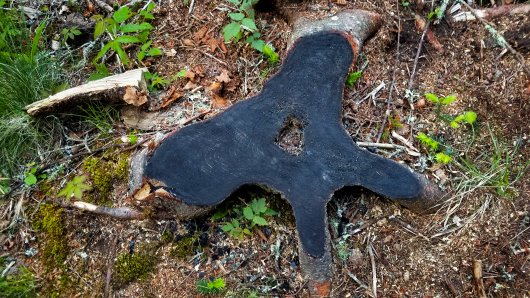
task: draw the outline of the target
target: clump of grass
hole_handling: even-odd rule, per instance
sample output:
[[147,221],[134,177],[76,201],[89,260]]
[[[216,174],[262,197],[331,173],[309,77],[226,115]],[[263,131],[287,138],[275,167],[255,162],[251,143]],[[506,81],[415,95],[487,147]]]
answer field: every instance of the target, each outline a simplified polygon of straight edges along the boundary
[[22,14],[15,9],[11,10],[0,10],[0,59],[0,127],[0,164],[2,164],[2,175],[9,176],[16,174],[18,165],[24,163],[33,157],[51,147],[49,134],[53,129],[54,119],[43,119],[39,120],[32,118],[26,114],[24,107],[53,93],[57,86],[61,85],[63,78],[62,71],[57,60],[48,52],[39,50],[39,42],[46,23],[41,23],[36,30],[32,42],[28,42],[28,38],[32,33],[23,18]]
[[0,277],[0,297],[36,297],[36,291],[37,283],[35,278],[32,272],[25,267],[22,266],[17,268],[15,274],[9,274],[6,276]]

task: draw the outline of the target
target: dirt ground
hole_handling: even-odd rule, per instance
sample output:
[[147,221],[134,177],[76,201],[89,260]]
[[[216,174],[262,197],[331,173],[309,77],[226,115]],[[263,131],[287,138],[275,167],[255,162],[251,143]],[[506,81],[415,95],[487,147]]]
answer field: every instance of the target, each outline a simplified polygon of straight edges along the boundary
[[[379,13],[383,21],[381,29],[365,45],[353,71],[367,63],[363,76],[353,87],[344,87],[343,125],[355,141],[403,144],[388,134],[394,130],[422,151],[419,157],[394,149],[373,149],[377,153],[406,164],[440,185],[451,198],[437,214],[419,215],[365,190],[349,188],[338,191],[328,206],[334,263],[332,297],[374,297],[372,286],[376,283],[378,297],[479,297],[472,270],[474,262],[481,261],[484,287],[487,297],[530,297],[530,174],[527,170],[510,189],[510,196],[499,196],[493,187],[463,186],[474,178],[455,164],[441,165],[427,160],[428,152],[414,137],[421,131],[435,136],[481,167],[492,163],[489,157],[494,147],[489,131],[512,150],[517,143],[520,149],[509,162],[514,169],[530,160],[530,80],[513,54],[503,52],[482,24],[475,21],[452,23],[444,20],[430,27],[444,50],[437,50],[426,40],[418,61],[413,88],[420,95],[430,92],[440,95],[456,94],[458,100],[445,111],[454,115],[470,109],[477,113],[478,129],[474,132],[463,126],[455,130],[436,119],[433,105],[416,96],[411,104],[405,95],[422,31],[415,28],[414,5],[405,8],[400,1],[313,1],[287,3],[256,14],[264,40],[273,44],[281,58],[285,58],[287,42],[292,28],[288,21],[294,10],[310,15],[326,15],[352,8],[364,9]],[[237,192],[222,205],[229,208],[263,196],[280,215],[269,218],[270,225],[242,239],[234,239],[221,230],[222,221],[211,220],[211,215],[188,221],[166,220],[121,221],[70,209],[64,209],[64,231],[69,250],[64,269],[51,270],[42,263],[41,253],[25,258],[24,252],[34,248],[38,253],[46,236],[32,227],[40,204],[55,199],[44,191],[34,191],[14,196],[3,206],[5,210],[23,198],[25,219],[16,234],[2,233],[2,256],[12,256],[35,272],[41,283],[42,297],[55,292],[64,297],[202,297],[195,288],[198,280],[212,277],[225,279],[226,288],[218,297],[309,297],[299,266],[294,219],[289,205],[276,194],[268,193],[258,188],[248,187]],[[158,129],[167,131],[176,123],[207,111],[213,105],[214,111],[196,120],[212,117],[230,105],[258,93],[264,83],[279,67],[269,65],[259,53],[242,43],[222,45],[221,29],[227,22],[226,14],[230,4],[225,1],[194,1],[193,12],[181,1],[162,1],[156,11],[154,44],[164,49],[165,56],[151,60],[150,70],[165,76],[172,76],[182,69],[192,70],[196,77],[176,81],[171,85],[184,96],[168,108],[168,113]],[[156,256],[155,269],[142,279],[123,284],[116,283],[114,268],[117,257],[133,249]],[[492,24],[530,62],[530,49],[526,42],[530,37],[530,16],[518,15],[492,19]],[[197,242],[181,255],[175,255],[175,248],[190,235],[198,235]],[[223,73],[230,75],[222,91],[215,95],[207,88]],[[116,185],[111,196],[116,206],[126,197],[125,185]],[[361,100],[382,83],[386,85],[373,99]],[[163,102],[164,93],[153,97],[152,109]],[[425,17],[432,8],[427,4],[419,13]],[[384,119],[388,105],[391,114]],[[396,85],[389,99],[392,82]],[[66,274],[68,282],[59,278]]]

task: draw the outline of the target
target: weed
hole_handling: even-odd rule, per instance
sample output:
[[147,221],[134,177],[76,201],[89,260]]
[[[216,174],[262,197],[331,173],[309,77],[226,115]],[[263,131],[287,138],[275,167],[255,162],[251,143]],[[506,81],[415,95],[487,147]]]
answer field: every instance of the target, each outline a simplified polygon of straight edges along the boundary
[[156,6],[152,1],[144,7],[136,12],[127,6],[123,6],[113,13],[111,17],[104,17],[101,15],[96,15],[92,17],[97,22],[95,27],[94,36],[94,40],[106,33],[108,40],[100,50],[94,59],[94,64],[103,63],[104,56],[111,50],[116,54],[122,64],[129,67],[132,63],[125,49],[132,45],[141,45],[137,52],[136,59],[141,62],[147,55],[152,57],[162,55],[161,48],[152,47],[152,41],[147,38],[154,27],[149,22],[154,19],[152,12]]
[[35,163],[36,162],[33,162],[26,165],[27,169],[24,172],[24,184],[29,187],[34,185],[38,182],[39,178],[41,180],[47,178],[47,174],[43,173],[38,174],[37,171],[38,169]]
[[113,124],[119,117],[119,112],[115,107],[111,105],[107,105],[99,103],[91,103],[83,107],[80,107],[81,113],[81,117],[84,123],[86,123],[93,127],[97,128],[101,132],[105,134],[111,132],[113,128]]
[[346,81],[346,85],[352,87],[361,77],[363,73],[362,71],[355,71],[357,72],[353,72],[348,75]]
[[145,71],[144,76],[147,82],[149,91],[151,92],[158,89],[163,89],[169,85],[170,84],[172,80],[165,78],[161,76],[157,73],[146,72]]
[[272,64],[279,62],[279,56],[275,51],[271,44],[266,44],[264,40],[261,37],[255,21],[255,13],[253,7],[259,0],[229,0],[227,1],[237,6],[237,11],[229,13],[228,16],[230,18],[231,22],[223,27],[222,32],[226,43],[232,40],[236,42],[246,36],[245,42],[253,48],[267,57],[267,61]]
[[[277,212],[268,207],[264,198],[255,199],[247,206],[242,209],[236,207],[232,210],[237,216],[230,221],[226,223],[222,226],[222,230],[234,238],[241,239],[246,235],[252,235],[251,230],[257,225],[262,226],[266,226],[269,224],[263,216],[272,216],[277,215]],[[224,217],[227,214],[216,213],[213,217],[214,220]]]
[[225,287],[225,282],[223,278],[214,278],[216,279],[211,278],[211,280],[208,280],[202,279],[197,282],[196,287],[197,291],[201,294],[206,295],[215,294],[219,294]]
[[16,273],[4,276],[0,276],[0,297],[36,297],[37,282],[32,272],[25,267],[21,266],[16,269]]
[[92,188],[91,186],[84,183],[85,179],[86,181],[86,176],[82,175],[83,176],[76,176],[70,181],[67,184],[57,195],[59,197],[63,196],[67,199],[65,200],[70,200],[73,196],[77,199],[81,199],[83,194],[83,192],[91,190]]
[[75,39],[75,36],[81,35],[81,31],[76,27],[71,27],[73,28],[64,28],[62,29],[60,34],[62,37],[62,44],[68,46],[67,42],[69,38],[71,40]]

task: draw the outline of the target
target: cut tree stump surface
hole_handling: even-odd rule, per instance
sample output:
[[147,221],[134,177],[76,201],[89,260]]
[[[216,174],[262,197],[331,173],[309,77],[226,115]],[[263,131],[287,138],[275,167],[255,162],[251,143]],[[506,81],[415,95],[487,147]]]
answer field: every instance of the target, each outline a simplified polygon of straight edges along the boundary
[[[160,185],[183,203],[192,206],[214,207],[243,185],[250,184],[262,185],[279,192],[292,205],[301,246],[300,260],[309,278],[319,282],[329,280],[331,263],[326,213],[326,205],[336,191],[346,186],[361,186],[416,210],[423,211],[433,206],[439,200],[438,189],[421,176],[391,160],[378,156],[356,146],[341,124],[341,103],[346,76],[355,56],[348,38],[338,32],[326,31],[300,38],[288,54],[279,72],[268,81],[259,95],[238,103],[219,115],[204,122],[188,126],[168,136],[146,161],[144,176],[154,185]],[[278,139],[284,130],[284,126],[295,119],[299,124],[303,141],[300,152],[295,154],[279,147]]]

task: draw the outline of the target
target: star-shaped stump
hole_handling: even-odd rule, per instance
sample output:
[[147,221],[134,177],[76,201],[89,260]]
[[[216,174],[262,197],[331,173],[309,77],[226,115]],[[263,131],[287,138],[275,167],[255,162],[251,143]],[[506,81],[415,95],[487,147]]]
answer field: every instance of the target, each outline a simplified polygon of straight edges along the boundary
[[[332,263],[329,244],[330,240],[326,215],[326,205],[336,191],[346,186],[361,186],[417,211],[425,211],[437,203],[440,197],[438,189],[421,176],[402,165],[359,148],[341,125],[341,103],[345,78],[362,42],[376,25],[371,24],[372,29],[360,35],[330,30],[335,27],[319,26],[296,40],[278,73],[266,82],[260,94],[236,104],[224,112],[206,121],[185,127],[168,136],[148,158],[145,166],[144,177],[153,185],[161,186],[167,200],[178,200],[183,208],[172,209],[178,218],[189,217],[216,206],[241,186],[249,184],[262,185],[280,193],[291,205],[295,216],[299,239],[299,256],[302,270],[310,285],[311,293],[322,296],[329,294]],[[297,122],[304,140],[299,152],[288,152],[276,144],[287,122]],[[366,17],[366,11],[348,12]]]

